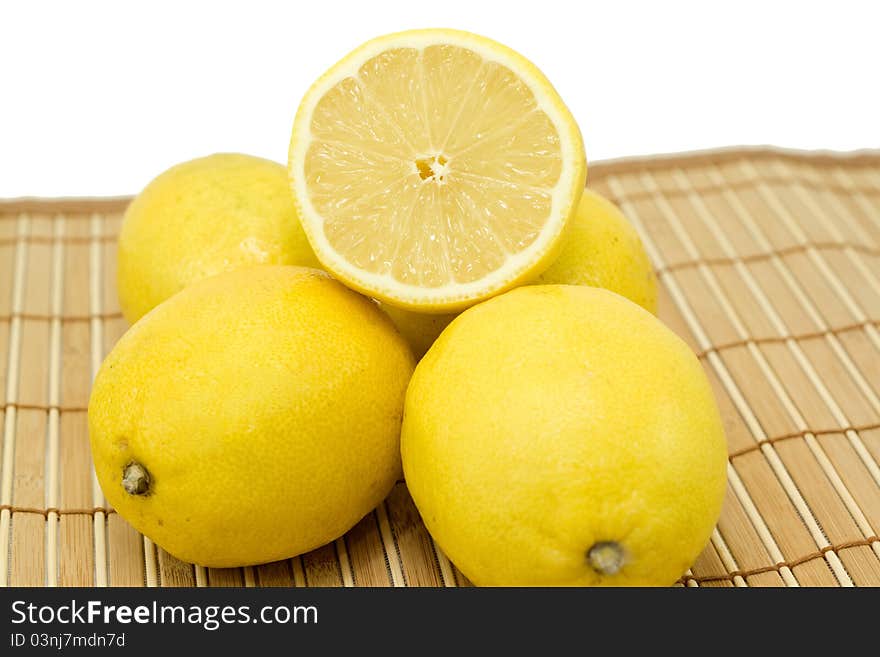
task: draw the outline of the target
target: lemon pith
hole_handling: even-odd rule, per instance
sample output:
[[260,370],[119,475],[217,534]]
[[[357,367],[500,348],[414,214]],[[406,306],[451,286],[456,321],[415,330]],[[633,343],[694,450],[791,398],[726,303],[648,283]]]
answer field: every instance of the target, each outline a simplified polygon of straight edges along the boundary
[[582,139],[576,123],[552,86],[534,65],[515,52],[484,37],[453,30],[416,30],[380,37],[361,46],[329,70],[306,94],[296,115],[289,153],[289,175],[305,232],[323,266],[348,285],[392,305],[441,312],[464,308],[542,271],[555,256],[569,218],[582,191],[586,170]]
[[691,564],[708,541],[720,511],[726,483],[726,446],[720,416],[704,372],[687,345],[647,311],[618,295],[599,288],[551,285],[522,287],[477,305],[458,316],[418,364],[407,393],[401,448],[406,482],[426,525],[439,546],[468,578],[478,585],[671,585]]

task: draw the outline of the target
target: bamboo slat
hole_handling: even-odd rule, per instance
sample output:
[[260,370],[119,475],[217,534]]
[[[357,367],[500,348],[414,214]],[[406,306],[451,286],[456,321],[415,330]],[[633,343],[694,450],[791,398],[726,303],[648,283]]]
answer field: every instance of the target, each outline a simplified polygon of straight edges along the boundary
[[[660,281],[660,317],[697,352],[716,394],[729,441],[728,492],[722,516],[709,544],[679,584],[683,586],[880,586],[880,151],[852,154],[802,153],[765,148],[728,150],[600,163],[591,166],[589,185],[618,203],[642,236]],[[90,384],[99,364],[126,329],[115,293],[116,239],[128,198],[112,199],[19,199],[0,202],[0,585],[77,586],[470,586],[469,582],[440,551],[424,527],[404,483],[342,538],[300,557],[249,568],[208,569],[181,562],[137,533],[107,505],[94,477],[89,452],[86,410]]]

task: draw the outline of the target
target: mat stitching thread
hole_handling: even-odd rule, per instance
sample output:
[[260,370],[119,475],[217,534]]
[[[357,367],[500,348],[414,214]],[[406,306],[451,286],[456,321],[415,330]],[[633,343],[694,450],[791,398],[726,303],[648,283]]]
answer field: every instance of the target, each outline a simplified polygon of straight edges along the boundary
[[866,320],[826,330],[784,335],[784,336],[750,337],[710,346],[706,349],[694,352],[698,358],[704,358],[713,352],[719,352],[730,348],[746,346],[750,344],[760,345],[765,344],[775,344],[784,343],[789,340],[799,341],[828,336],[835,336],[839,334],[864,328],[871,326],[880,327],[880,320]]
[[772,444],[777,442],[799,438],[803,438],[809,435],[818,436],[831,435],[850,431],[859,432],[880,429],[880,423],[872,423],[870,424],[844,427],[832,429],[821,429],[817,430],[811,429],[781,435],[767,438],[756,441],[753,445],[737,450],[728,454],[728,459],[731,460],[745,454],[760,450],[761,446],[765,444]]
[[89,236],[76,236],[54,237],[38,235],[26,235],[21,237],[9,238],[0,238],[0,246],[5,246],[14,245],[20,242],[34,244],[43,244],[52,245],[57,243],[68,244],[83,244],[87,245],[95,242],[102,243],[108,243],[117,241],[117,235],[103,235],[95,237]]
[[[876,149],[849,154],[813,153],[806,151],[799,151],[774,147],[758,147],[739,147],[715,149],[678,154],[672,153],[636,158],[623,158],[595,164],[591,175],[593,180],[604,176],[653,171],[678,167],[700,168],[709,165],[717,166],[745,159],[754,160],[785,160],[811,168],[801,175],[810,175],[820,167],[824,169],[830,166],[851,170],[876,169],[879,154]],[[870,184],[867,189],[877,189],[876,185]],[[852,182],[853,187],[859,186],[859,182]]]
[[123,318],[123,314],[118,311],[110,313],[101,313],[90,315],[62,315],[35,313],[12,313],[4,315],[0,315],[0,322],[7,322],[13,319],[19,319],[33,321],[49,321],[58,320],[63,323],[84,322],[89,322],[93,319],[102,320],[110,320]]
[[[725,181],[724,185],[710,184],[697,184],[691,183],[689,189],[683,189],[679,187],[666,187],[662,182],[658,182],[656,190],[639,189],[630,191],[624,190],[626,200],[637,201],[655,198],[658,193],[668,197],[677,197],[686,196],[693,193],[702,194],[717,192],[722,192],[729,189],[735,191],[751,188],[762,183],[767,183],[773,185],[789,185],[795,183],[805,184],[815,188],[820,186],[827,191],[841,195],[850,195],[857,193],[867,196],[880,196],[880,189],[856,185],[850,187],[839,184],[824,182],[803,176],[788,178],[777,176],[769,176],[760,178],[749,177],[737,180]],[[643,170],[638,171],[606,174],[622,178],[640,174]],[[602,174],[598,174],[596,178],[599,183],[602,179]]]
[[0,411],[5,411],[10,409],[25,410],[33,410],[37,411],[48,412],[52,410],[56,410],[60,413],[85,412],[88,410],[88,406],[68,406],[54,405],[32,404],[17,402],[8,402],[0,405]]
[[777,257],[783,257],[794,254],[805,253],[810,249],[824,250],[845,249],[851,249],[866,255],[880,257],[880,248],[871,247],[861,244],[855,244],[844,242],[817,241],[793,245],[765,252],[742,256],[719,256],[702,258],[697,260],[690,260],[664,265],[655,269],[657,273],[674,272],[678,270],[693,268],[703,265],[722,265],[745,264],[767,260]]
[[680,578],[678,582],[683,583],[694,581],[698,583],[714,581],[731,581],[738,576],[744,578],[755,575],[770,572],[778,572],[783,568],[792,569],[812,560],[822,558],[829,552],[836,552],[856,547],[870,546],[876,542],[880,542],[880,537],[873,535],[866,538],[826,546],[814,552],[795,559],[753,569],[732,571],[724,575],[698,576],[691,576]]
[[54,513],[59,516],[66,515],[87,515],[91,516],[97,513],[101,512],[105,514],[116,514],[115,509],[107,507],[61,509],[56,507],[48,507],[44,509],[33,507],[21,507],[5,504],[0,506],[0,511],[8,510],[12,514],[20,513],[40,515],[47,519],[50,513]]

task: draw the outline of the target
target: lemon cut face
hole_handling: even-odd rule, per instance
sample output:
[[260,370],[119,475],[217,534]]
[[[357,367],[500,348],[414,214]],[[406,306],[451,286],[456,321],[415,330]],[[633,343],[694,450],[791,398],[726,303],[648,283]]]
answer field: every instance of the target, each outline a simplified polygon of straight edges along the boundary
[[585,186],[586,162],[579,127],[552,86],[534,65],[517,53],[484,37],[451,30],[419,30],[383,36],[360,47],[327,72],[306,94],[295,120],[289,155],[290,177],[305,232],[323,266],[352,287],[392,305],[430,312],[459,310],[511,287],[543,271],[558,253],[560,239]]

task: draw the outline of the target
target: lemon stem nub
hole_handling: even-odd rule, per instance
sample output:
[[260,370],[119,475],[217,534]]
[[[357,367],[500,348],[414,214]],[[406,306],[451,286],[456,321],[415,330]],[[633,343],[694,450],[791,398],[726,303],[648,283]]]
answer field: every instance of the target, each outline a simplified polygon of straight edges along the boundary
[[148,471],[140,464],[136,462],[132,462],[125,466],[123,473],[122,485],[126,492],[132,495],[144,495],[149,492],[150,482],[150,476]]
[[588,561],[591,567],[597,572],[603,575],[611,576],[619,572],[624,563],[624,552],[622,547],[618,543],[611,541],[603,541],[595,544],[590,548],[587,554]]

